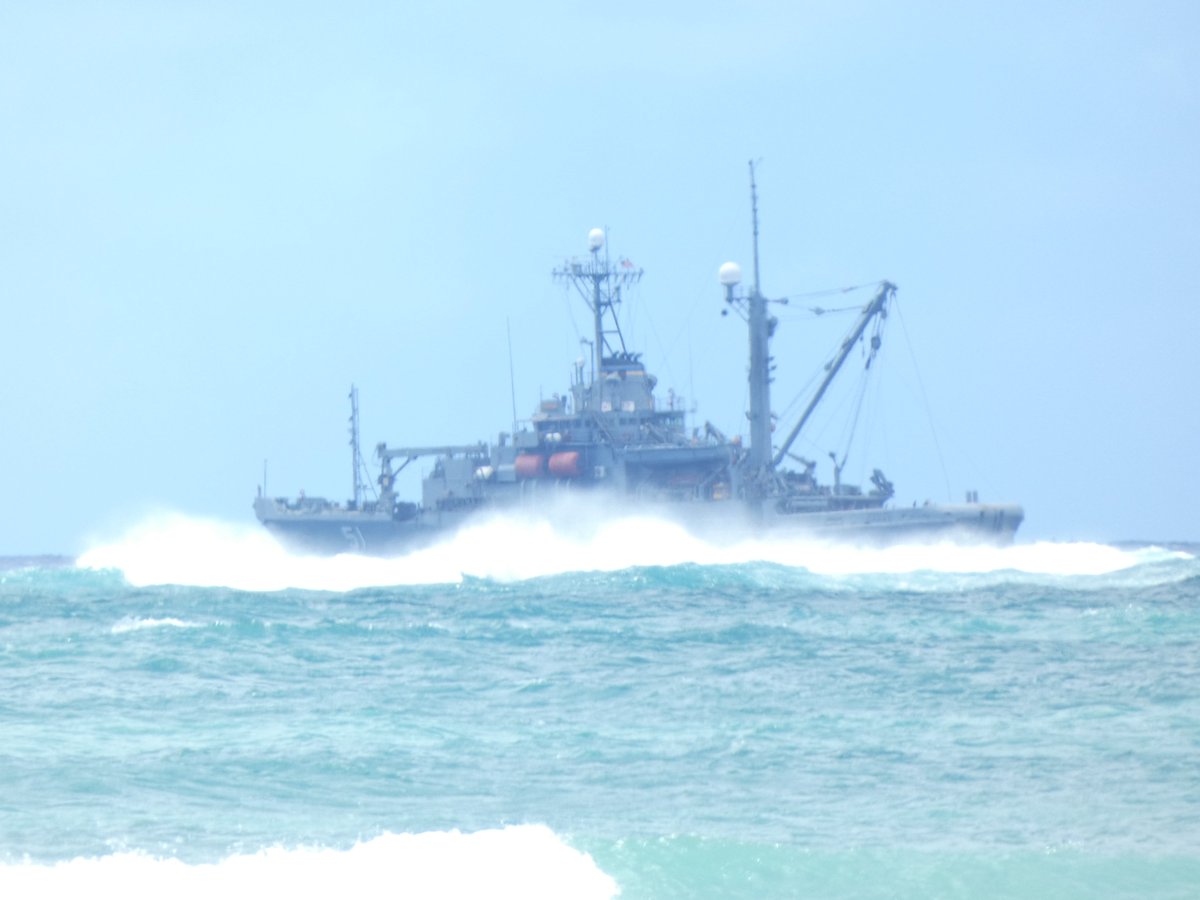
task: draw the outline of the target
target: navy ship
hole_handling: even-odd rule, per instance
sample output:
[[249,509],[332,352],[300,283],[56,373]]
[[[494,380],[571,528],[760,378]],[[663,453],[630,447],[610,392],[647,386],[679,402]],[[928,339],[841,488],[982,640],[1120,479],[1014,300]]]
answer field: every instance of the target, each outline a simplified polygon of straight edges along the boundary
[[[791,452],[793,445],[854,349],[861,347],[869,367],[881,345],[881,330],[897,287],[882,281],[840,346],[798,420],[777,448],[772,442],[770,341],[779,322],[769,312],[770,301],[759,290],[757,193],[753,162],[750,171],[755,277],[748,291],[740,290],[741,267],[727,262],[719,271],[726,309],[744,317],[749,331],[749,444],[709,424],[688,430],[683,407],[672,394],[665,403],[655,395],[656,377],[648,372],[640,354],[627,349],[617,312],[624,292],[644,274],[625,259],[610,263],[603,230],[588,233],[588,257],[567,262],[552,275],[576,288],[592,314],[591,358],[576,361],[568,394],[541,401],[530,419],[488,444],[376,447],[379,473],[373,486],[365,476],[359,438],[357,390],[350,388],[353,496],[343,504],[318,497],[271,498],[261,486],[253,507],[260,522],[286,545],[307,551],[394,554],[430,544],[486,513],[604,506],[614,514],[651,513],[674,519],[692,530],[713,535],[778,534],[875,545],[935,541],[1010,543],[1024,516],[1020,505],[983,503],[971,492],[963,504],[891,505],[894,485],[876,468],[867,489],[840,481],[841,464],[833,453],[834,484],[818,483],[815,463]],[[406,500],[397,495],[397,478],[406,467],[421,458],[434,461],[422,480],[420,500]]]

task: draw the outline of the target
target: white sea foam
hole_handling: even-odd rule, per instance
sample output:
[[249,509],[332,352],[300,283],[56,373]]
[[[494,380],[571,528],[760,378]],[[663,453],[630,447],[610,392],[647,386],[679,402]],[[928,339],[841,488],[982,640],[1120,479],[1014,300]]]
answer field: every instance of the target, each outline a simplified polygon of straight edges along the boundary
[[504,517],[484,519],[437,544],[393,558],[370,558],[346,554],[326,558],[287,552],[263,529],[174,514],[149,518],[115,541],[91,549],[78,559],[80,567],[119,570],[133,585],[168,584],[228,587],[245,590],[277,590],[294,587],[338,592],[373,586],[455,583],[466,577],[513,581],[578,571],[616,571],[632,567],[765,562],[803,569],[820,575],[905,574],[919,572],[970,574],[1009,572],[1059,576],[1108,574],[1176,555],[1153,548],[1133,550],[1092,543],[1041,542],[1000,547],[929,544],[870,549],[787,537],[722,540],[700,538],[673,522],[646,516],[628,516],[569,523],[546,518]]
[[98,858],[79,858],[55,864],[13,863],[0,866],[0,897],[29,898],[111,896],[131,900],[166,897],[235,900],[239,898],[396,898],[547,898],[610,898],[620,894],[616,883],[586,854],[572,848],[545,826],[524,825],[464,834],[457,831],[414,834],[386,834],[344,850],[313,848],[286,849],[273,848],[208,864],[188,864],[176,859],[157,859],[141,853],[120,853]]
[[163,628],[189,628],[202,627],[199,623],[189,622],[174,617],[162,618],[151,618],[125,617],[113,625],[111,629],[111,634],[121,634],[143,630]]

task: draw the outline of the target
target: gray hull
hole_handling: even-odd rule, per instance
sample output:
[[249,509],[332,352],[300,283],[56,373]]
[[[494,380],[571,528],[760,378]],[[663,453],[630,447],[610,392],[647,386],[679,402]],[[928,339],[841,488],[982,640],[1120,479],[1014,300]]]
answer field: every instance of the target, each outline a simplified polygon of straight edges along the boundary
[[[1024,517],[1021,507],[1009,504],[927,505],[909,508],[860,509],[753,516],[736,502],[621,506],[625,515],[651,514],[676,523],[708,541],[724,542],[750,538],[790,538],[877,547],[895,545],[944,542],[998,545],[1010,544]],[[352,553],[376,556],[401,555],[452,537],[458,530],[494,512],[521,515],[542,513],[536,506],[522,505],[485,510],[421,513],[402,521],[377,513],[333,509],[309,510],[290,508],[285,501],[259,498],[254,506],[259,519],[282,544],[296,551],[321,554]],[[570,503],[545,508],[545,514],[570,519]],[[582,514],[594,516],[596,511],[589,503]]]

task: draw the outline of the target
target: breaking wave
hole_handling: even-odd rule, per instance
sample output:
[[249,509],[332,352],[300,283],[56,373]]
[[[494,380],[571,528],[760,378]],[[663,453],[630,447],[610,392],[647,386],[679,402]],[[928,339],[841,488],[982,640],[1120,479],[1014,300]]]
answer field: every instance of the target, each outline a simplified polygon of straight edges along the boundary
[[546,826],[526,825],[463,834],[458,831],[384,835],[343,850],[316,848],[271,848],[210,863],[190,864],[174,858],[156,858],[139,852],[119,853],[97,858],[78,858],[53,864],[26,862],[0,864],[0,895],[7,897],[53,897],[118,896],[131,900],[139,898],[259,898],[263,897],[444,898],[476,897],[533,899],[570,897],[585,900],[615,897],[619,892],[617,884],[586,854],[570,847]]
[[[675,523],[646,515],[600,519],[579,527],[565,528],[547,518],[493,517],[466,528],[435,545],[389,559],[354,555],[314,556],[288,551],[261,527],[172,514],[151,517],[113,541],[93,547],[76,561],[81,568],[118,571],[134,586],[165,584],[271,591],[293,588],[340,592],[369,587],[453,583],[472,578],[510,582],[574,572],[612,572],[638,567],[767,563],[827,576],[939,574],[982,575],[997,573],[1042,576],[1099,576],[1195,558],[1185,553],[1153,547],[1130,549],[1094,543],[1039,542],[1001,547],[924,544],[871,549],[788,537],[763,537],[721,541],[701,539]],[[1190,565],[1186,571],[1157,572],[1151,579],[1172,581],[1197,574]],[[187,623],[155,622],[122,626],[147,627]]]

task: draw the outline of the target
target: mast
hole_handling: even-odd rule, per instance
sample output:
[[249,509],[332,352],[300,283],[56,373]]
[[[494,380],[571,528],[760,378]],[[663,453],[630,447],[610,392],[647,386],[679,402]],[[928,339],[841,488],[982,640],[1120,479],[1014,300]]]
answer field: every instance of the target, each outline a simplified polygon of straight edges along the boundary
[[515,380],[512,349],[510,320],[506,317],[506,330],[509,362],[510,374],[510,392],[512,408],[512,434],[516,435],[518,424],[517,411],[515,393]]
[[755,473],[767,467],[771,456],[770,371],[769,340],[775,324],[767,315],[767,301],[761,291],[758,236],[759,232],[755,175],[755,164],[753,160],[749,163],[752,208],[754,281],[749,303],[750,370],[749,375],[750,403],[750,428],[751,444],[748,463]]
[[[634,267],[628,260],[622,259],[618,266],[611,266],[606,249],[606,236],[603,229],[595,228],[588,233],[588,246],[591,257],[590,263],[572,260],[552,272],[555,278],[570,282],[577,290],[593,314],[593,383],[590,389],[594,392],[597,384],[602,384],[605,370],[611,362],[629,357],[616,313],[622,287],[636,284],[644,272]],[[598,404],[599,399],[593,392],[591,402]],[[600,251],[605,249],[605,257],[600,257]]]
[[741,279],[741,268],[735,263],[727,262],[719,269],[719,280],[726,290],[726,302],[731,305],[737,305],[748,323],[750,360],[749,375],[750,409],[750,447],[745,460],[750,484],[758,483],[760,492],[768,480],[773,467],[771,446],[770,377],[771,361],[768,344],[778,321],[767,313],[768,302],[786,302],[786,300],[770,301],[762,294],[759,267],[757,195],[755,175],[755,163],[752,159],[749,164],[752,209],[754,280],[749,296],[735,296],[734,289]]
[[360,474],[360,451],[358,395],[357,388],[352,383],[349,396],[351,403],[350,432],[351,436],[350,445],[352,449],[352,468],[353,502],[355,510],[359,508],[362,494],[362,480]]
[[594,318],[594,332],[595,372],[602,371],[604,341],[603,316],[605,301],[602,291],[602,284],[609,279],[609,271],[607,249],[603,267],[599,263],[599,252],[606,244],[604,232],[599,229],[594,229],[589,234],[589,248],[592,258],[590,269],[593,292],[591,307]]

